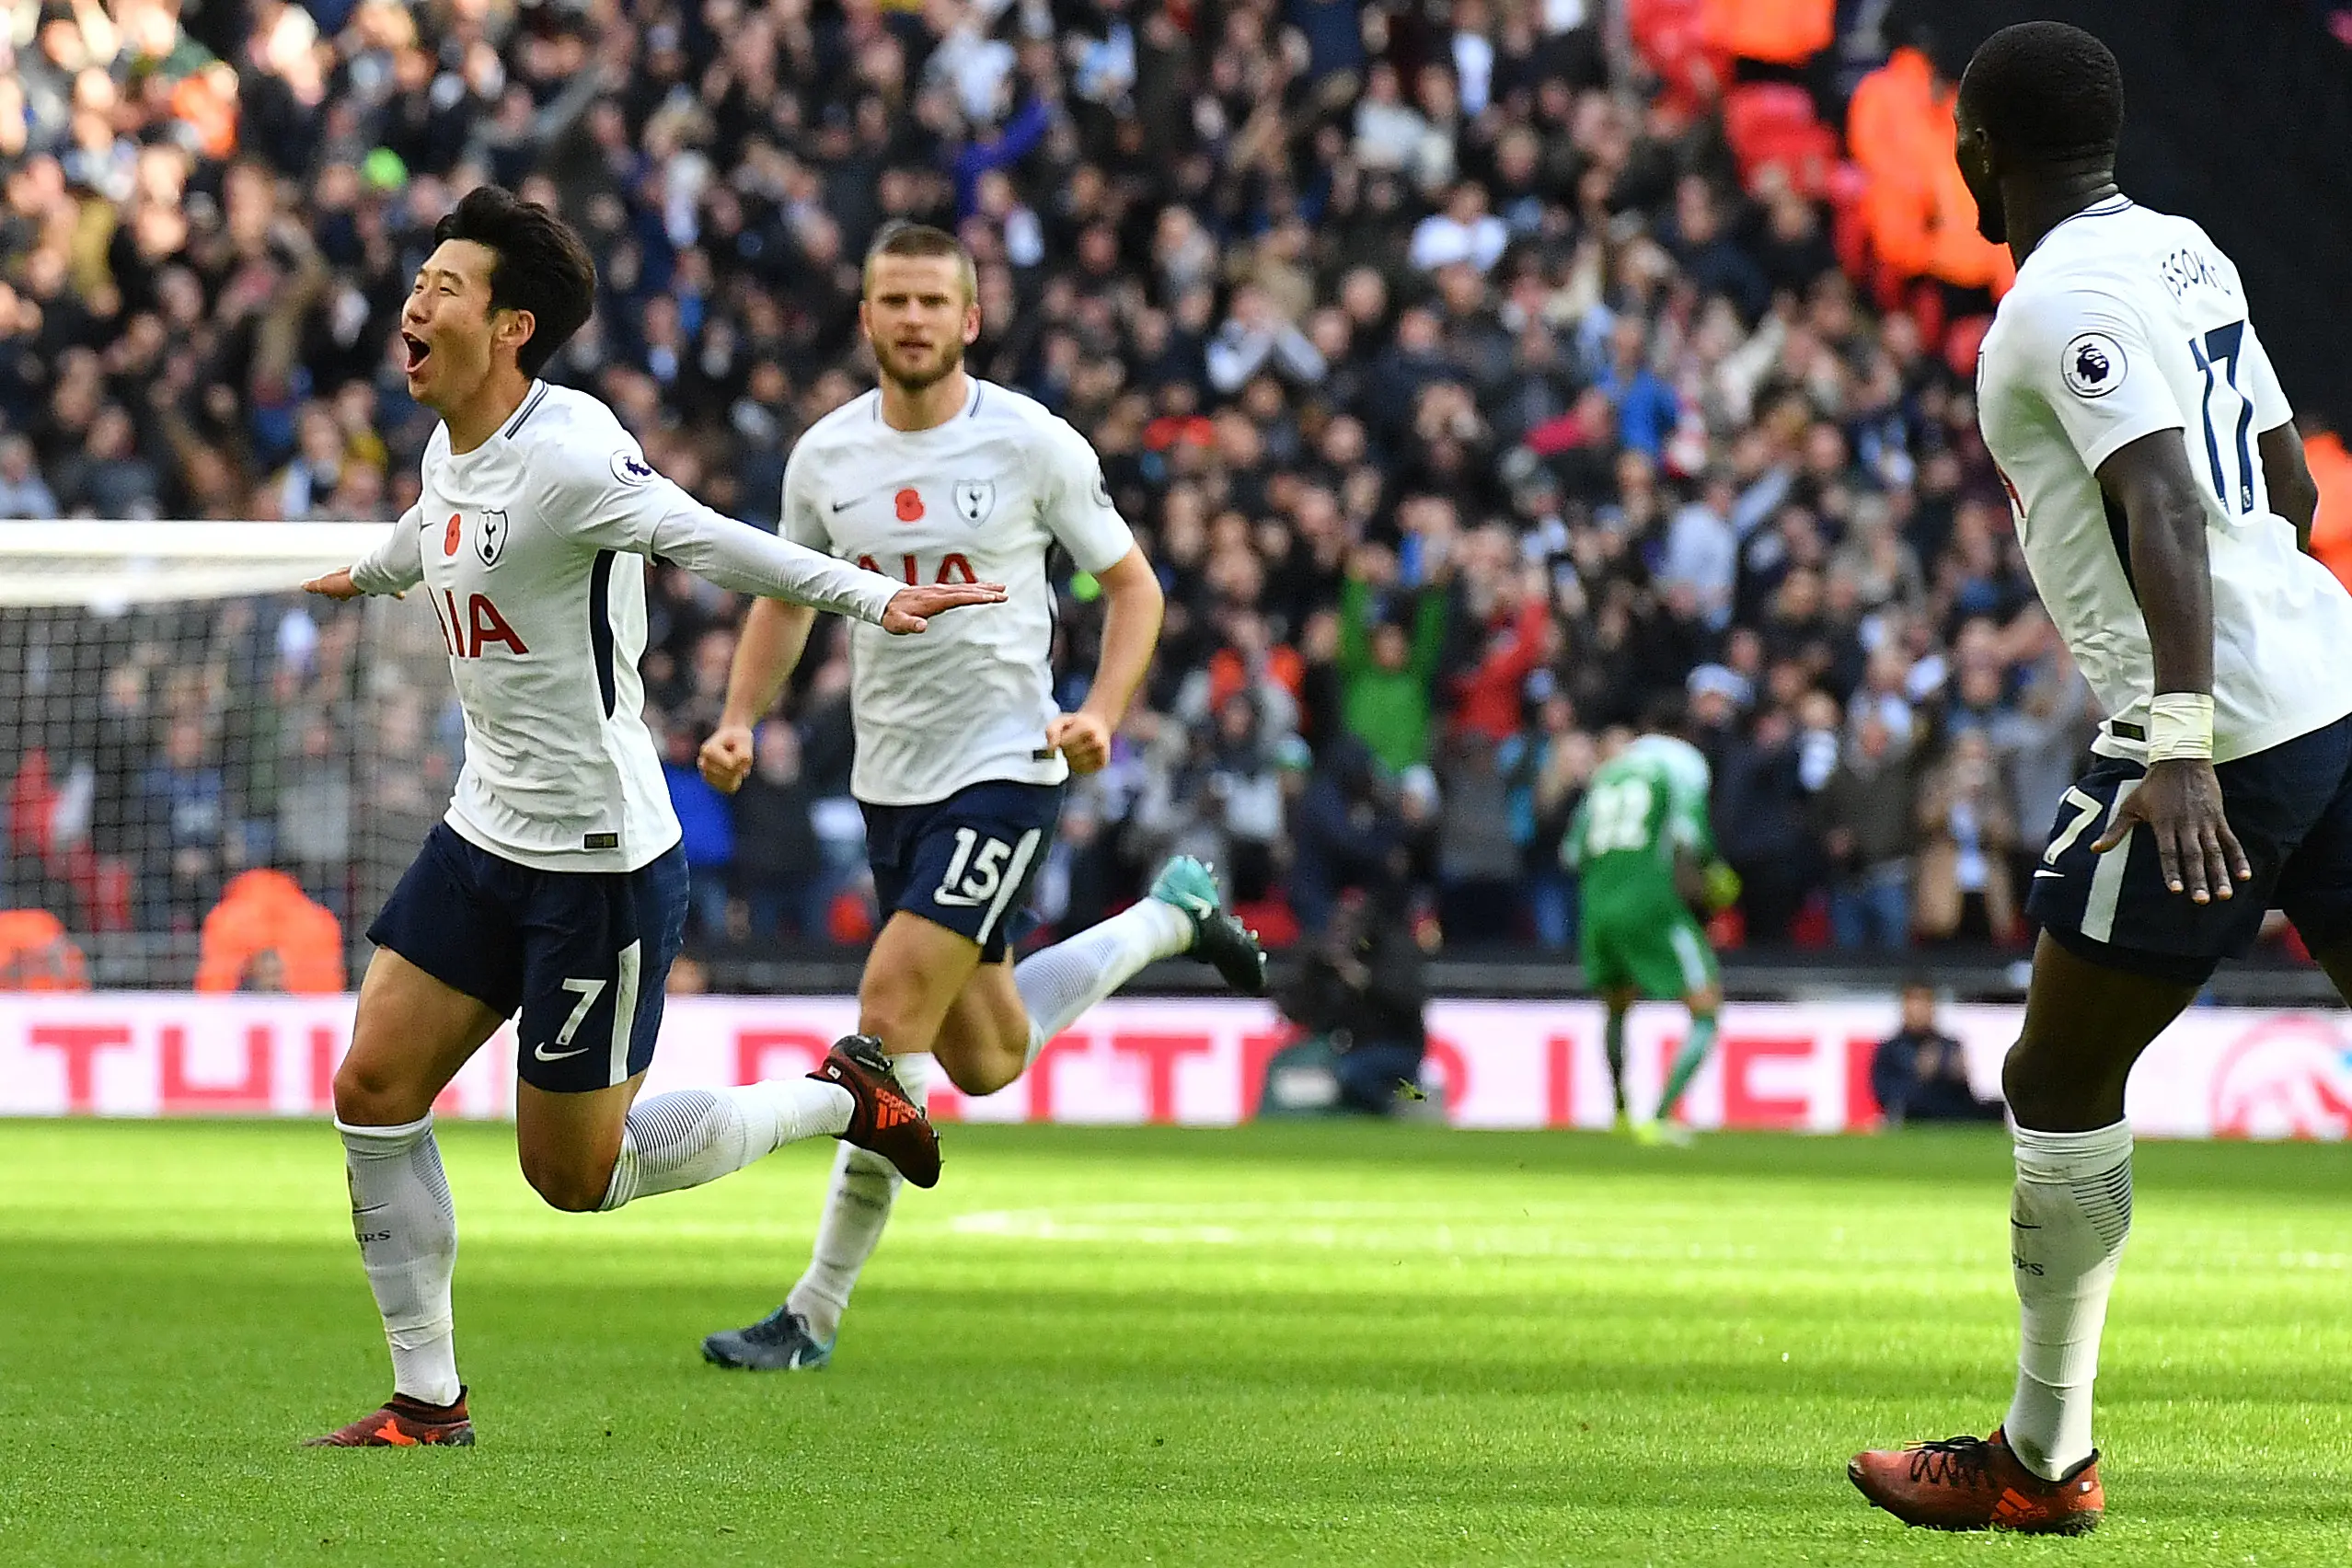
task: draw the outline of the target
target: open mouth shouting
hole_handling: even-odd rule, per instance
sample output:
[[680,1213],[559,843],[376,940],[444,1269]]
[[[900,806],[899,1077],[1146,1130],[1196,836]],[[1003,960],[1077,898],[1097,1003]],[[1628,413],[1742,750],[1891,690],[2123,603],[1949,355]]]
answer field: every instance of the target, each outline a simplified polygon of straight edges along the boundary
[[405,352],[404,366],[407,375],[411,380],[420,375],[432,352],[431,345],[411,333],[403,332],[401,336]]

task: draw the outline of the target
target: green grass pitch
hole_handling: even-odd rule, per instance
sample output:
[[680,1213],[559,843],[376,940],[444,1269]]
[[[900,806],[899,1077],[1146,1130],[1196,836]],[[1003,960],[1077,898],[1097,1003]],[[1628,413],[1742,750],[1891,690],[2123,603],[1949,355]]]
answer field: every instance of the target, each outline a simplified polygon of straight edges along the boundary
[[349,1234],[336,1140],[320,1124],[0,1123],[0,1564],[1439,1563],[2312,1563],[2352,1562],[2352,1157],[2336,1148],[2156,1145],[2139,1152],[2139,1222],[2110,1323],[2102,1415],[2110,1516],[2081,1542],[1920,1535],[1866,1507],[1841,1474],[1853,1447],[1985,1428],[2004,1406],[2014,1332],[2003,1249],[2008,1148],[1997,1132],[1847,1140],[1717,1136],[1683,1154],[1578,1136],[1459,1135],[1423,1126],[1326,1125],[1209,1132],[952,1128],[942,1188],[905,1196],[827,1373],[751,1377],[701,1366],[698,1336],[765,1312],[802,1262],[829,1145],[791,1148],[739,1178],[600,1217],[548,1212],[520,1182],[504,1127],[443,1128],[463,1236],[455,1305],[481,1441],[472,1451],[301,1451],[295,1440],[360,1414],[387,1389],[385,1353]]

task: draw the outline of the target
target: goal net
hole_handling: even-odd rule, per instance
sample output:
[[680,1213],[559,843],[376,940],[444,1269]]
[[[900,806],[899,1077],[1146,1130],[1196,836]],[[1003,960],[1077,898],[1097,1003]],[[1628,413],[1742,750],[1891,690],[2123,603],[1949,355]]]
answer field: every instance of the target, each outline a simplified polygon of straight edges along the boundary
[[[445,805],[461,744],[441,643],[426,616],[411,605],[375,598],[340,604],[299,593],[303,580],[360,559],[384,536],[385,524],[63,521],[0,524],[0,785],[6,791],[0,904],[17,930],[47,928],[24,912],[46,912],[63,926],[95,986],[186,989],[203,969],[210,988],[312,988],[286,967],[356,958],[365,924]],[[302,928],[294,940],[258,941],[253,928],[272,919]],[[13,965],[40,963],[0,951],[0,986]]]

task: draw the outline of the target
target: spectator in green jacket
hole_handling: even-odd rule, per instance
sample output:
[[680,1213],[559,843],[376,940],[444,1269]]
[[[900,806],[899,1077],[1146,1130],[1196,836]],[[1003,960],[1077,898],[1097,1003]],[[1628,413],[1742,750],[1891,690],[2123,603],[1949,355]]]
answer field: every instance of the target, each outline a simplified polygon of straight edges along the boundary
[[[1407,596],[1398,594],[1400,569],[1396,555],[1383,546],[1368,545],[1352,553],[1342,595],[1339,662],[1343,722],[1392,774],[1429,761],[1432,729],[1432,699],[1447,636],[1447,594],[1442,582],[1424,581]],[[1376,600],[1388,600],[1386,615],[1376,615]]]

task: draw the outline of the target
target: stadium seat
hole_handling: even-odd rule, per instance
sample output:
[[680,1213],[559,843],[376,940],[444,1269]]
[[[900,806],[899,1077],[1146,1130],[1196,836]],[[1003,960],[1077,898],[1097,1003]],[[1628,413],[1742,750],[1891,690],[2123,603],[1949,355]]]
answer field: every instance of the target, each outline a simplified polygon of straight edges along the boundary
[[54,915],[40,909],[0,910],[0,991],[29,992],[75,992],[91,989],[85,956]]
[[1701,7],[1702,34],[1709,45],[1729,55],[1782,65],[1800,65],[1831,44],[1835,37],[1835,0],[1704,0]]
[[1827,193],[1840,155],[1837,135],[1817,119],[1810,95],[1801,87],[1787,83],[1759,82],[1735,87],[1725,97],[1724,106],[1725,133],[1736,161],[1743,182],[1752,184],[1759,168],[1778,164],[1795,189],[1816,200]]
[[346,988],[341,925],[331,912],[309,899],[291,875],[267,869],[244,871],[232,880],[202,923],[195,990],[223,994],[247,988],[257,959],[274,953],[280,973],[273,987],[291,994],[329,994]]
[[1668,108],[1686,114],[1701,110],[1716,100],[1731,75],[1730,54],[1709,44],[1705,28],[1706,0],[1632,0],[1627,8],[1627,28],[1635,49],[1664,86]]

